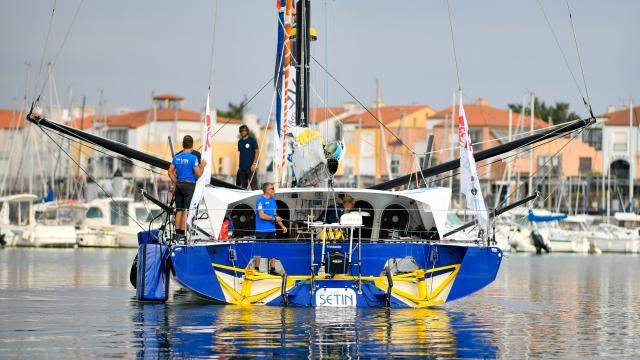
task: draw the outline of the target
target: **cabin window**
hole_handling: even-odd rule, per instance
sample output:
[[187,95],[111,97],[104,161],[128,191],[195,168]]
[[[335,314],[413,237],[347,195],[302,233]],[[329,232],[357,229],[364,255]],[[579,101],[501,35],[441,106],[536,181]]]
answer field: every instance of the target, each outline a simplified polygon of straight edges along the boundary
[[403,236],[406,236],[410,221],[409,213],[407,209],[401,205],[395,204],[389,206],[383,211],[380,224],[380,232],[379,239],[399,239]]
[[87,217],[85,218],[101,218],[103,217],[103,213],[101,209],[98,207],[90,207],[87,211],[85,216]]
[[233,237],[240,238],[254,235],[255,231],[255,223],[256,213],[253,208],[248,205],[244,204],[239,204],[231,210],[230,216],[233,223]]
[[21,202],[13,202],[9,203],[9,223],[12,225],[28,225],[30,219],[29,215],[30,209],[30,205],[31,205],[29,201],[25,201]]
[[362,200],[357,200],[354,205],[354,209],[362,212],[367,214],[363,216],[363,226],[361,229],[361,235],[362,239],[369,239],[372,237],[372,233],[375,214],[373,207],[369,202]]
[[111,225],[124,226],[128,226],[129,222],[128,203],[124,201],[115,201],[111,203]]

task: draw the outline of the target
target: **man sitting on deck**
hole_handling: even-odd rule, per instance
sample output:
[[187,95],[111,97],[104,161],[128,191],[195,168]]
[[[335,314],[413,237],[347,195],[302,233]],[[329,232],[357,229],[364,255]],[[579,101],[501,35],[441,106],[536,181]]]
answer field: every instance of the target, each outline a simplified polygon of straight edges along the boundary
[[275,193],[274,183],[268,182],[262,185],[263,195],[259,196],[256,203],[256,239],[272,240],[275,239],[276,230],[275,225],[279,225],[283,233],[287,233],[287,228],[283,225],[281,217],[276,214],[277,208],[276,201],[274,197]]
[[336,206],[329,205],[325,211],[321,213],[317,220],[323,222],[327,224],[331,224],[340,222],[340,218],[343,214],[348,213],[352,210],[355,202],[354,198],[349,195],[345,195],[342,199],[342,205],[339,204]]

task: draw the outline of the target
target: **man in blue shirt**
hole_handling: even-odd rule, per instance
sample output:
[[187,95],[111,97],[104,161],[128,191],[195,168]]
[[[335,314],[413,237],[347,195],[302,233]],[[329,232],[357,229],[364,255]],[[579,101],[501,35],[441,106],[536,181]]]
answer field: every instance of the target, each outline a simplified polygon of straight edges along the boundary
[[277,208],[276,201],[274,197],[275,193],[275,188],[273,183],[267,182],[262,185],[263,195],[259,196],[256,203],[256,239],[260,239],[271,240],[275,239],[276,225],[277,223],[279,225],[283,233],[287,233],[287,228],[283,225],[281,217],[276,214]]
[[241,125],[239,129],[241,139],[238,141],[239,161],[239,167],[237,173],[236,184],[247,190],[250,182],[252,190],[257,190],[258,187],[257,182],[257,175],[256,171],[259,154],[259,148],[256,139],[250,135],[249,128],[245,125]]
[[174,186],[174,194],[176,209],[176,233],[180,238],[185,236],[187,212],[189,208],[197,180],[201,176],[207,161],[203,159],[199,160],[193,149],[193,139],[189,134],[183,137],[183,150],[174,156],[168,172],[170,178]]

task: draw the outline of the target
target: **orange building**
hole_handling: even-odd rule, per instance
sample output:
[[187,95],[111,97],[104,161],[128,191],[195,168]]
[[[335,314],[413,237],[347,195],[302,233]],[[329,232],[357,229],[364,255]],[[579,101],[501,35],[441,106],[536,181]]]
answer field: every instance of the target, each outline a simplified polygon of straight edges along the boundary
[[[555,140],[534,145],[533,156],[533,174],[538,185],[541,178],[563,179],[588,175],[601,172],[602,152],[595,147],[583,141],[581,137],[576,135],[568,135]],[[490,106],[486,100],[481,99],[476,102],[464,105],[469,128],[469,133],[475,152],[496,146],[509,141],[509,123],[511,122],[511,139],[527,136],[531,134],[531,117]],[[530,157],[528,147],[506,154],[500,158],[492,158],[477,163],[478,173],[483,185],[485,197],[490,198],[501,190],[504,195],[509,187],[511,195],[515,192],[516,178],[522,185],[521,194],[528,193],[527,184],[530,171]],[[439,123],[434,126],[435,144],[434,148],[435,156],[440,163],[459,157],[457,120],[458,116],[458,105],[454,111],[449,107],[431,116],[431,120],[440,119]],[[533,125],[535,131],[547,128],[549,124],[538,118],[534,118]],[[512,176],[511,183],[506,182],[510,171]]]

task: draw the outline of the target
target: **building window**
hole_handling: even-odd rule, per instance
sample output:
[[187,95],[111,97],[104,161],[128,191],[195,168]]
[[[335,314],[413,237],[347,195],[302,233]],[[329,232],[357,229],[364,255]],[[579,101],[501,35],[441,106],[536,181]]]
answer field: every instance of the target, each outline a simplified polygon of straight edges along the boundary
[[625,132],[615,132],[613,135],[613,151],[616,152],[627,152],[627,133]]
[[353,156],[345,156],[343,162],[343,176],[348,177],[353,175],[354,173],[354,160]]
[[560,176],[561,158],[562,157],[558,155],[554,156],[548,156],[542,155],[538,157],[537,170],[537,175],[541,176],[545,176],[558,177]]
[[579,160],[579,173],[590,172],[592,169],[592,159],[589,157],[580,157]]
[[343,128],[343,133],[344,139],[342,140],[346,143],[349,143],[353,141],[354,141],[355,136],[354,133],[355,132],[353,128],[349,128]]
[[335,139],[338,140],[342,140],[342,134],[343,136],[342,129],[342,124],[338,123],[337,123],[335,125]]
[[469,129],[469,136],[473,146],[474,151],[481,150],[482,150],[482,143],[481,145],[482,139],[482,129]]
[[591,129],[587,129],[582,133],[582,137],[583,141],[595,148],[597,150],[602,150],[602,139],[603,135],[602,128],[593,128]]
[[122,170],[122,172],[129,175],[133,173],[133,164],[131,160],[124,158],[120,158],[120,166]]
[[108,129],[106,133],[106,137],[111,140],[119,142],[123,144],[128,144],[128,133],[127,135],[128,130],[126,129]]
[[390,166],[391,172],[394,176],[395,175],[399,174],[400,170],[400,156],[398,155],[392,155],[390,162]]

